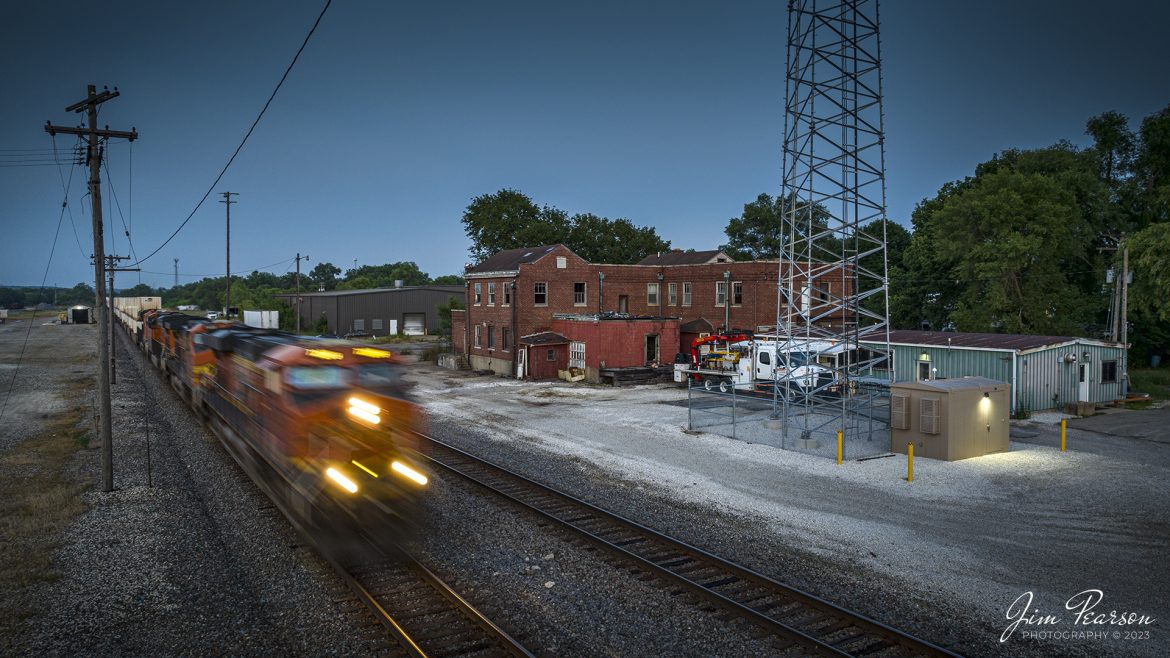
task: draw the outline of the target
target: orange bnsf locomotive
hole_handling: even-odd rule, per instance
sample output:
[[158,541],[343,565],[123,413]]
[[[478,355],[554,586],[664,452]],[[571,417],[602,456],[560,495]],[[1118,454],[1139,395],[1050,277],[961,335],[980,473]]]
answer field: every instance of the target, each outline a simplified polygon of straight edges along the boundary
[[401,363],[388,351],[346,341],[315,339],[166,311],[148,310],[141,313],[141,348],[181,395],[210,426],[241,465],[276,502],[310,526],[335,529],[353,520],[369,531],[400,533],[411,520],[414,503],[429,482],[417,454],[420,414],[401,381]]

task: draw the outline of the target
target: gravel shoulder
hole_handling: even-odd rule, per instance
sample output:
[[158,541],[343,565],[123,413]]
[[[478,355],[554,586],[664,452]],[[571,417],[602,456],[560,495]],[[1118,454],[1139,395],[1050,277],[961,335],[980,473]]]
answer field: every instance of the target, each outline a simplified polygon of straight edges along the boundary
[[[1167,457],[1124,460],[1125,444],[1104,450],[1089,431],[1070,430],[1070,452],[1015,440],[1008,453],[951,463],[916,459],[914,483],[905,482],[905,457],[838,464],[830,460],[685,430],[686,410],[675,403],[686,393],[668,385],[620,389],[552,383],[531,383],[445,371],[419,364],[413,375],[438,433],[448,440],[617,512],[868,615],[967,654],[1097,655],[1101,654],[1164,655],[1169,645],[1164,625],[1169,577],[1160,569],[1168,528]],[[1018,630],[1115,631],[1118,627],[1074,627],[1064,602],[1086,589],[1100,589],[1105,596],[1097,611],[1131,611],[1155,617],[1150,640],[1087,640],[1071,636],[1030,639],[1017,632],[1003,644],[998,641],[1008,623],[1007,610],[1023,593],[1032,591],[1036,609],[1066,617],[1054,628],[1025,626]],[[1028,432],[1049,442],[1057,427],[1033,422]]]

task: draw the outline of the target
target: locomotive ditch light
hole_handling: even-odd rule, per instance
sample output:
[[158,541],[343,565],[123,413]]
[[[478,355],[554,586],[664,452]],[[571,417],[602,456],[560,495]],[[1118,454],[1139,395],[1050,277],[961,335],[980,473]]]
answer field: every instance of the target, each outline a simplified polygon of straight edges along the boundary
[[391,465],[392,470],[413,481],[420,485],[427,485],[428,479],[426,476],[403,463],[395,460]]
[[373,470],[361,463],[356,460],[351,460],[351,463],[375,478],[379,477],[377,473]]
[[379,416],[381,409],[375,405],[355,397],[350,397],[348,400],[349,406],[347,411],[352,416],[373,425],[378,425],[381,420]]
[[305,352],[306,356],[324,360],[340,360],[344,358],[344,355],[336,351],[323,349],[306,349]]
[[374,348],[364,347],[358,347],[353,349],[353,354],[357,356],[362,356],[370,358],[389,358],[392,354],[388,351]]
[[358,485],[339,471],[332,467],[326,469],[326,475],[340,486],[350,493],[353,494],[358,491]]

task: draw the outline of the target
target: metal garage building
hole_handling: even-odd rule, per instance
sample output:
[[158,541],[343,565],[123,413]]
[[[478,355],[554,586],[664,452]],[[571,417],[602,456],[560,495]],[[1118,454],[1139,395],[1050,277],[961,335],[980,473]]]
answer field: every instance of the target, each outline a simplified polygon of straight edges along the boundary
[[[1126,352],[1123,344],[1077,337],[894,330],[890,332],[890,346],[893,352],[894,381],[901,382],[977,376],[1010,383],[1012,412],[1060,409],[1077,402],[1108,403],[1125,398]],[[885,345],[861,341],[874,347]]]
[[[423,335],[435,333],[439,325],[437,309],[452,297],[462,301],[465,291],[463,286],[447,286],[435,285],[317,292],[300,294],[301,330],[309,331],[323,315],[327,319],[330,333],[344,335],[353,332],[362,332],[375,336],[381,336],[400,333],[407,335]],[[275,296],[285,300],[296,312],[297,294],[282,294]]]

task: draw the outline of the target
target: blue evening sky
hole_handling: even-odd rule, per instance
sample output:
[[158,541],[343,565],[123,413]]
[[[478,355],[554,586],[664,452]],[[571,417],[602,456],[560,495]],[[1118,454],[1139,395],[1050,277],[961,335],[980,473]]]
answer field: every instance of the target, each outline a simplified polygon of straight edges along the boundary
[[[232,210],[232,271],[279,263],[270,271],[287,272],[297,251],[342,267],[411,260],[433,276],[460,272],[469,256],[460,216],[473,197],[510,187],[571,213],[589,212],[653,227],[675,247],[705,249],[725,242],[724,225],[760,192],[776,193],[780,185],[786,2],[393,2],[337,0],[236,163],[180,235],[144,264],[141,282],[169,287],[176,257],[183,282],[224,271],[224,189],[240,193]],[[111,145],[107,175],[139,257],[156,249],[194,208],[247,130],[321,9],[323,2],[20,2],[6,6],[0,26],[0,284],[37,285],[43,276],[70,174],[69,205],[48,276],[50,286],[92,282],[90,215],[82,167],[34,166],[53,145],[42,124],[76,125],[81,117],[62,109],[84,97],[86,84],[118,86],[123,96],[103,105],[99,122],[114,129],[138,128],[140,141]],[[1159,2],[932,2],[907,0],[882,4],[888,216],[907,225],[914,206],[1004,148],[1045,146],[1063,138],[1085,146],[1084,121],[1108,109],[1126,113],[1135,129],[1143,117],[1170,104],[1170,4]],[[128,252],[117,204],[105,214],[117,254]],[[64,159],[76,138],[56,137]],[[122,275],[118,286],[138,283],[139,275]]]

